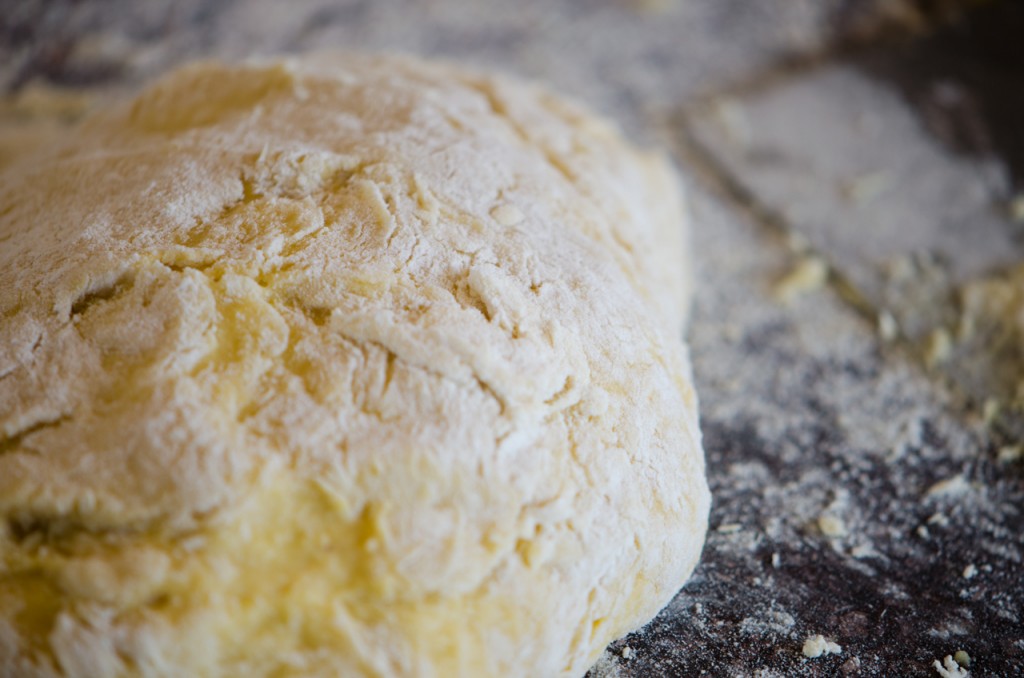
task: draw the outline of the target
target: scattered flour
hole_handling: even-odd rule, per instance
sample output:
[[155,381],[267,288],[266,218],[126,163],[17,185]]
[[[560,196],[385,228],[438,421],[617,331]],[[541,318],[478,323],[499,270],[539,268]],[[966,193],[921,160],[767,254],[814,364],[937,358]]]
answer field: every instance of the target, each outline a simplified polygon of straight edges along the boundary
[[746,617],[741,621],[739,626],[740,632],[746,635],[788,634],[789,630],[795,625],[796,621],[794,617],[785,611],[774,610],[763,614]]
[[607,650],[605,650],[594,665],[590,669],[588,675],[594,678],[620,678],[621,674],[620,668],[614,655]]

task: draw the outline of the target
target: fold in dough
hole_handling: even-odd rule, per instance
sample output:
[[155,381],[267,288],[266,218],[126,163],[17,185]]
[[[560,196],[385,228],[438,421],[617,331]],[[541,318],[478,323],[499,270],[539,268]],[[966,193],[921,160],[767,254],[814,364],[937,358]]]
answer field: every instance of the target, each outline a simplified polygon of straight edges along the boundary
[[12,164],[0,183],[0,675],[94,678],[106,676],[580,676],[608,642],[648,621],[688,578],[702,547],[709,502],[688,356],[680,340],[688,299],[684,216],[675,174],[663,158],[634,151],[609,125],[537,87],[407,58],[320,55],[279,62],[191,65],[160,80],[134,100],[84,121],[63,143]]

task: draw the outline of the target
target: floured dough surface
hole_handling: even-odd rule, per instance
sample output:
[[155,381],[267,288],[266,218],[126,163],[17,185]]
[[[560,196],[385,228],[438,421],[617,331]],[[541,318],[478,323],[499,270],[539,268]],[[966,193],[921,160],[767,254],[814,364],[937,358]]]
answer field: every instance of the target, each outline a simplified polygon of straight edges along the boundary
[[688,357],[679,339],[687,303],[682,211],[674,174],[662,159],[633,151],[612,128],[537,88],[405,58],[319,55],[286,62],[194,65],[167,77],[124,106],[90,118],[60,146],[10,165],[0,182],[0,676],[579,676],[608,642],[650,619],[688,577],[700,553],[709,503]]

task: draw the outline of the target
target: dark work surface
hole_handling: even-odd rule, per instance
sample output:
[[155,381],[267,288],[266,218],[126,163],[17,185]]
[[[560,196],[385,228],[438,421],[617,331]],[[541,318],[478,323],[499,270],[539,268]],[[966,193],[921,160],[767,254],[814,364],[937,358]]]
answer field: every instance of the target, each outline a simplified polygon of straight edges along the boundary
[[[689,151],[670,121],[691,102],[725,91],[742,98],[744,81],[769,89],[776,78],[801,78],[791,64],[846,61],[899,93],[940,145],[950,143],[950,163],[964,153],[1003,156],[1016,186],[1020,182],[1024,127],[1020,98],[1024,88],[1024,28],[1022,3],[997,3],[935,33],[907,39],[904,29],[924,30],[921,14],[878,11],[879,2],[763,3],[759,0],[716,0],[484,3],[437,0],[426,2],[297,2],[284,14],[263,11],[274,3],[203,0],[169,3],[0,1],[0,88],[14,96],[39,84],[97,92],[130,87],[186,58],[338,47],[404,50],[498,66],[547,80],[622,120],[629,131],[677,148],[681,170],[693,186],[698,292],[691,337],[714,504],[705,555],[691,582],[649,626],[613,644],[591,676],[939,676],[932,662],[962,650],[971,655],[971,676],[1024,676],[1024,462],[1013,454],[1017,439],[989,431],[979,412],[905,347],[880,340],[870,310],[851,303],[829,281],[789,304],[779,303],[771,287],[799,258],[781,225],[752,210]],[[807,659],[800,649],[816,633],[842,646],[841,653]],[[953,82],[960,102],[951,113],[927,82]],[[902,2],[949,18],[962,3]],[[899,28],[900,41],[872,47],[876,27]],[[831,59],[828,46],[842,44],[844,52]]]

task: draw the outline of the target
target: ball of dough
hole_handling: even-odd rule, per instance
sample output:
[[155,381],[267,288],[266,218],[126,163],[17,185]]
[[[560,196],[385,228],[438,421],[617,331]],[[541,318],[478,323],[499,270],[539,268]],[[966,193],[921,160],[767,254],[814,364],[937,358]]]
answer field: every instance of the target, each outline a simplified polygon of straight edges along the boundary
[[688,297],[681,203],[675,175],[663,159],[635,151],[607,124],[536,87],[406,58],[317,55],[289,61],[191,65],[157,82],[134,100],[87,120],[58,146],[14,164],[0,180],[0,675],[94,678],[108,676],[580,676],[610,641],[648,621],[689,577],[701,550],[709,504],[689,362],[680,340]]

